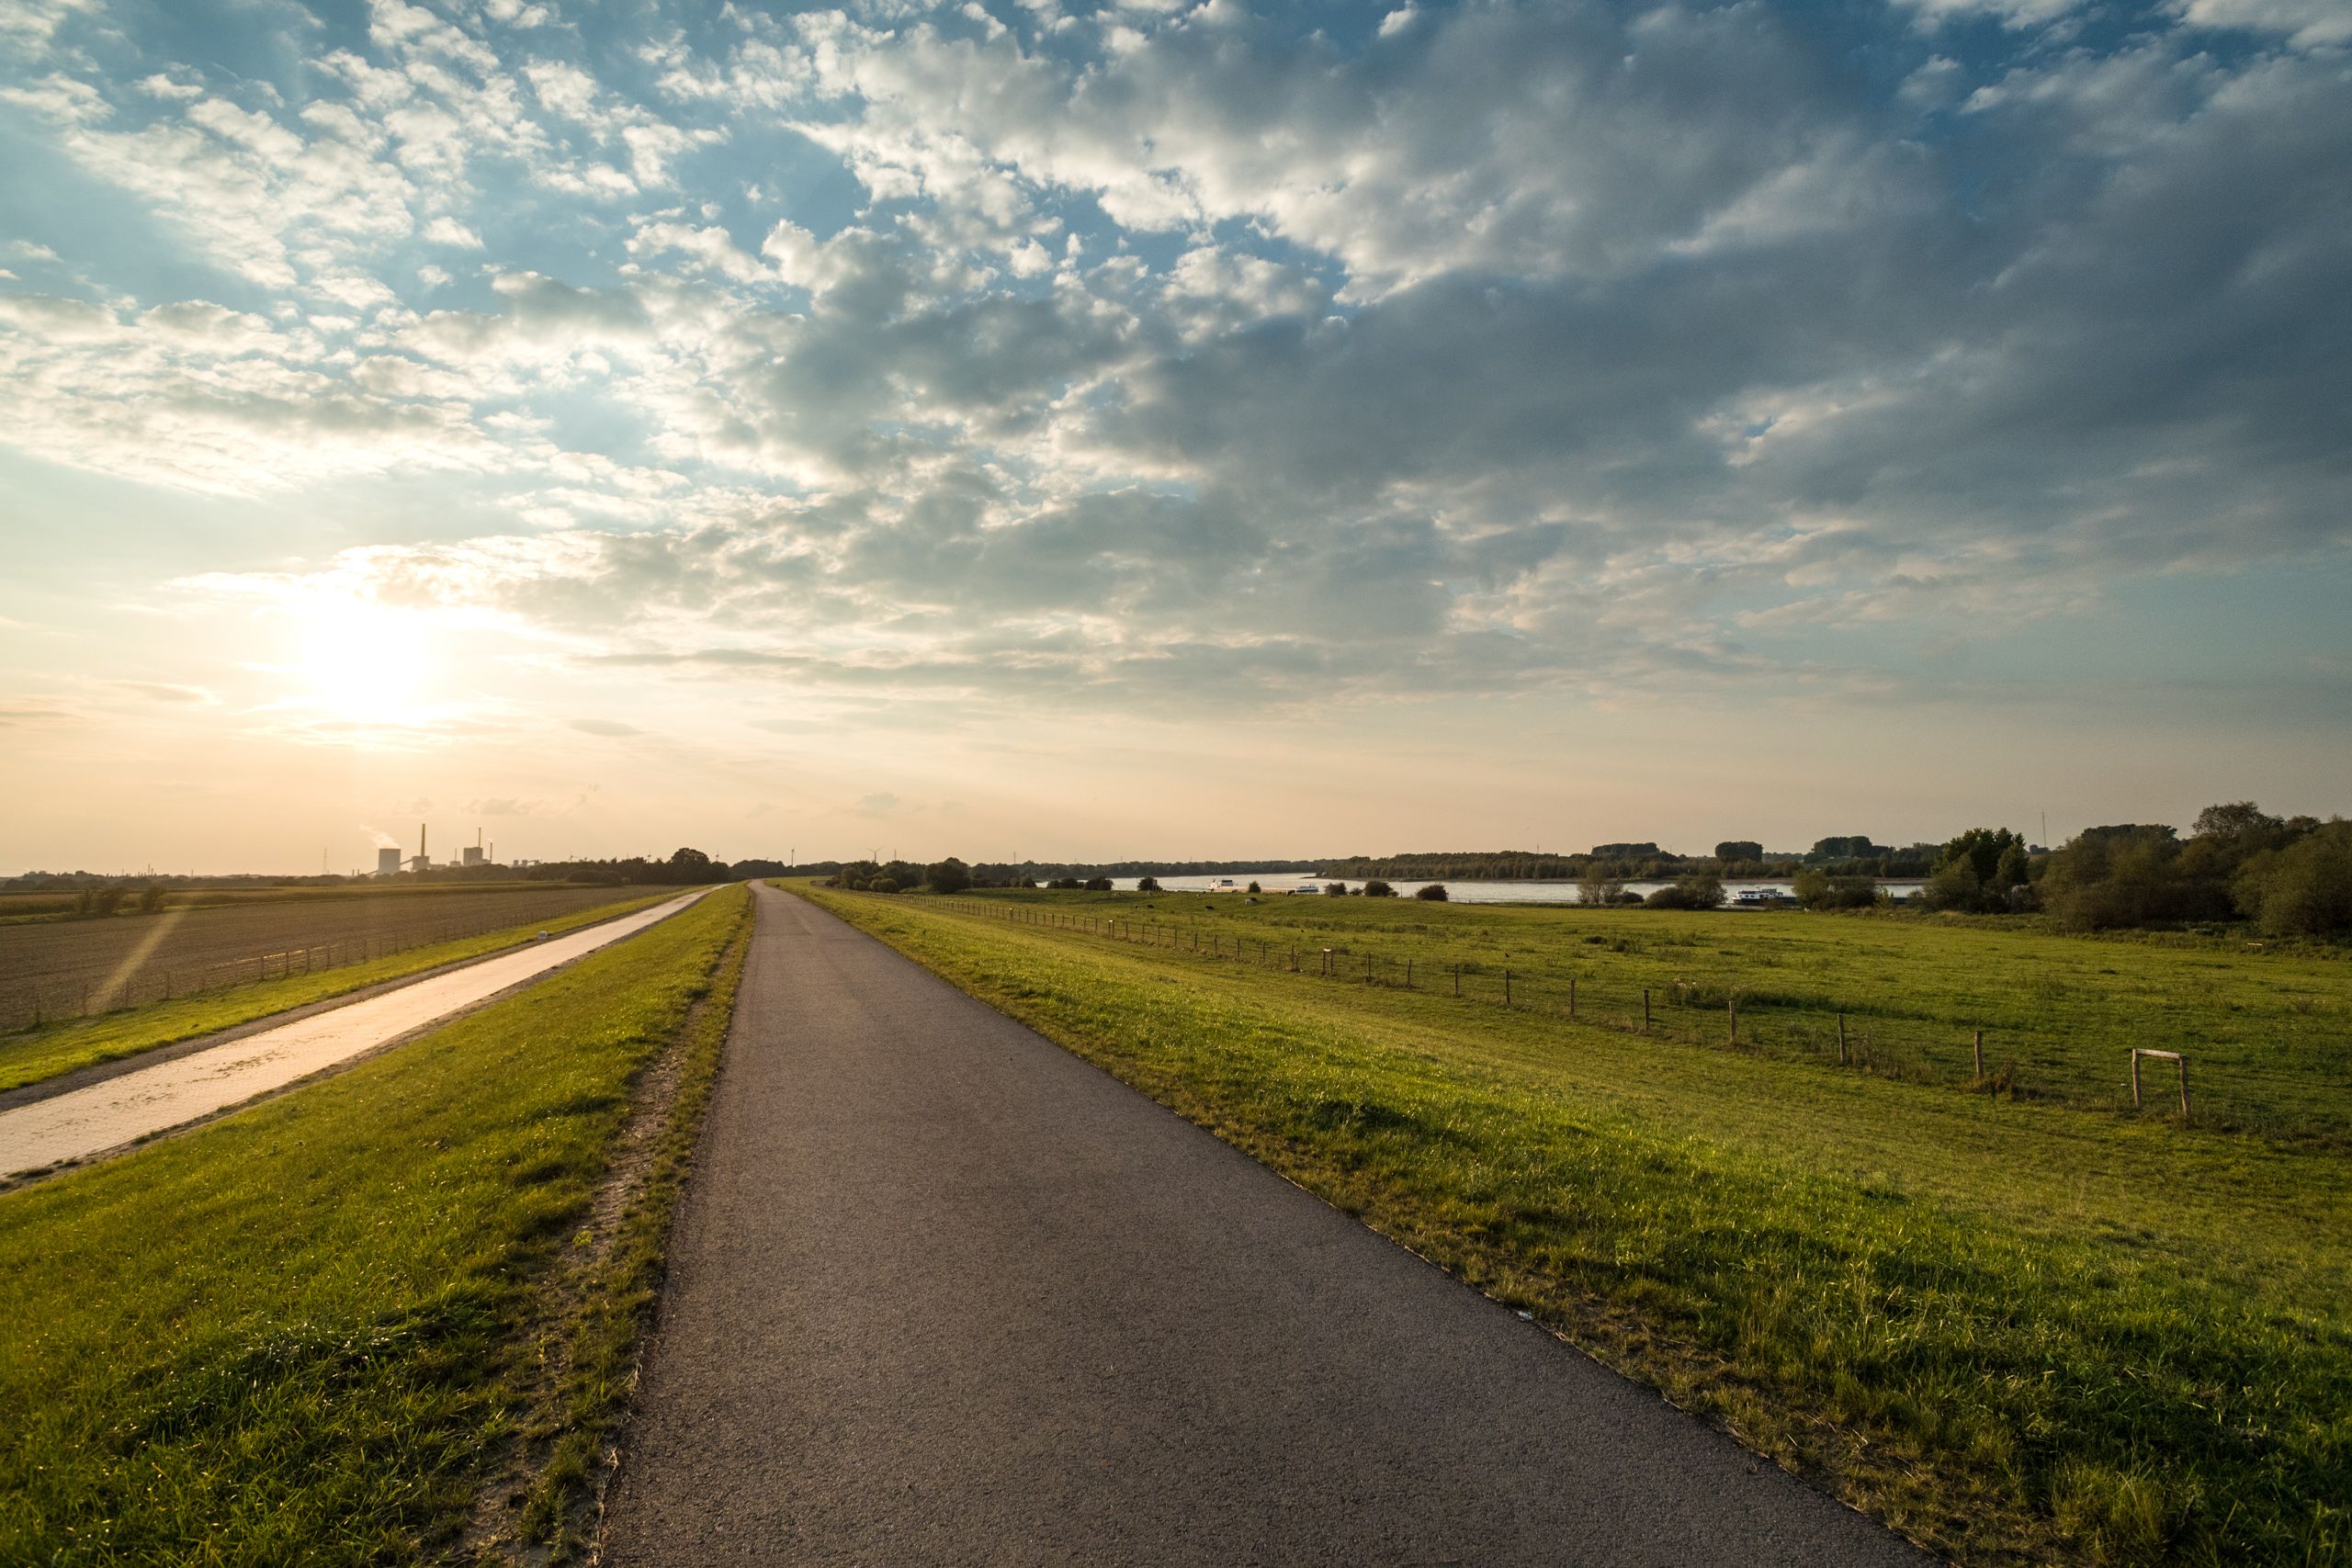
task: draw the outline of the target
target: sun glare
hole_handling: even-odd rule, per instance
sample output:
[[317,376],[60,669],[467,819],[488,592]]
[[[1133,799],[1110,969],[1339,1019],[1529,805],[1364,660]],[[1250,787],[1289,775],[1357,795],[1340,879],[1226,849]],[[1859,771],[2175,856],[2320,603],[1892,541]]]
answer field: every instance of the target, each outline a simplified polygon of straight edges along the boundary
[[433,637],[424,618],[412,613],[360,601],[342,601],[320,605],[310,616],[304,633],[300,667],[319,705],[341,719],[356,724],[406,724],[417,721],[434,660]]

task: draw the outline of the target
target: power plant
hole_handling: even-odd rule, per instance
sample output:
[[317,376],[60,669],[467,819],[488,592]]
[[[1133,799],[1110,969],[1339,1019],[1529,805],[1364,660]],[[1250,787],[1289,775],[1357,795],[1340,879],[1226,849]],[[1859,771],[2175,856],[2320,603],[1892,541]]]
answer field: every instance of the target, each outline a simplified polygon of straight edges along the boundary
[[[404,861],[399,849],[392,845],[377,849],[376,875],[396,875],[403,871],[423,872],[435,868],[428,852],[428,830],[426,823],[420,823],[417,852]],[[478,828],[476,845],[462,847],[458,857],[444,863],[446,867],[482,868],[496,864],[494,843],[485,845],[483,831]]]

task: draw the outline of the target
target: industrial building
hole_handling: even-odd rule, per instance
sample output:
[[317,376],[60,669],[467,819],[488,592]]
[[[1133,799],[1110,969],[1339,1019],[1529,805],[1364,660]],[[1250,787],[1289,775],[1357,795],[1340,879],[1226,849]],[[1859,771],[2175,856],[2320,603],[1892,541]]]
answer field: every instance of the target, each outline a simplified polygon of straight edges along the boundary
[[396,874],[401,869],[401,853],[398,846],[385,846],[378,849],[376,873],[379,876]]

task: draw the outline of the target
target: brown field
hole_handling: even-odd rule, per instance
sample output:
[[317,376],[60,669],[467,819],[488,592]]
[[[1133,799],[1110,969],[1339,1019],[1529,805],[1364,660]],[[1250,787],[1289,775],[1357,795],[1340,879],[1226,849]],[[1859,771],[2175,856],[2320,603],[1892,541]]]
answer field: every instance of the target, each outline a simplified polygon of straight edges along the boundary
[[0,1029],[82,1014],[230,984],[358,961],[415,946],[471,936],[653,892],[645,887],[504,885],[484,888],[453,887],[381,892],[322,890],[323,897],[263,897],[108,918],[0,926]]

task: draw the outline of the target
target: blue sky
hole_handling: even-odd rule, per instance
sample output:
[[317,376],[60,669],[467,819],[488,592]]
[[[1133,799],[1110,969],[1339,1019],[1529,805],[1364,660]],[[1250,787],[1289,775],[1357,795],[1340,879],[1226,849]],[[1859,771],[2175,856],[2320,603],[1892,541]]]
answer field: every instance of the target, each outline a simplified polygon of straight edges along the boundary
[[842,8],[383,0],[342,6],[0,0],[0,363],[12,396],[1,434],[0,778],[0,864],[347,864],[400,822],[505,819],[515,853],[613,852],[689,837],[718,852],[1135,853],[1272,854],[1647,839],[1941,836],[1978,821],[2183,819],[2211,798],[2343,809],[2352,701],[2345,495],[2352,492],[2352,15],[2336,0],[1917,0],[1828,6],[859,5]]

